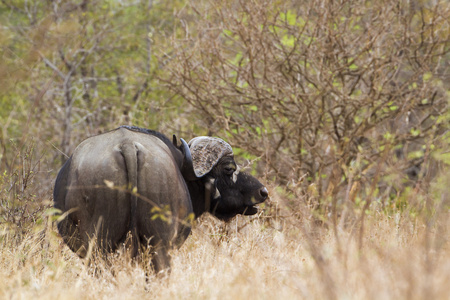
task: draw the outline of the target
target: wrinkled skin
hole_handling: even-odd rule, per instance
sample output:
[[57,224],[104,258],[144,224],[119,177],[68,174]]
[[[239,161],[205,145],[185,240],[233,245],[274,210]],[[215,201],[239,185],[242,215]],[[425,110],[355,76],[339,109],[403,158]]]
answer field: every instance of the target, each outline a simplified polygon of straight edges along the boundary
[[264,201],[268,197],[267,190],[257,179],[250,175],[236,171],[237,167],[233,158],[229,156],[221,158],[212,168],[209,173],[199,178],[186,175],[187,158],[185,149],[172,144],[165,136],[157,132],[133,127],[122,127],[112,131],[86,139],[75,150],[73,154],[60,170],[55,183],[54,196],[54,206],[68,215],[58,224],[59,232],[69,247],[81,257],[85,256],[91,239],[96,238],[98,248],[105,253],[112,252],[125,243],[133,257],[137,256],[141,247],[152,246],[155,253],[152,259],[153,266],[156,272],[170,268],[169,249],[181,246],[190,233],[190,216],[193,212],[196,218],[208,211],[220,219],[227,220],[238,214],[252,215],[258,211],[254,205]]

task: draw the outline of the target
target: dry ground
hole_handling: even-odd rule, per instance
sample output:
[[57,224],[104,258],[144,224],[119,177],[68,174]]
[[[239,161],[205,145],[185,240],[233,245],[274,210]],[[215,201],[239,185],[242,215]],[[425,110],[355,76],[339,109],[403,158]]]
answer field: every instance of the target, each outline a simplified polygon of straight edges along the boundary
[[333,226],[313,225],[305,215],[302,220],[291,217],[238,217],[226,225],[210,216],[201,218],[192,234],[183,246],[172,254],[172,272],[169,278],[157,278],[151,274],[147,281],[143,267],[126,259],[125,255],[110,257],[107,262],[101,260],[96,263],[97,271],[74,255],[62,242],[51,225],[24,236],[20,242],[8,232],[3,232],[0,242],[0,299],[7,299],[234,299],[450,299],[450,255],[448,237],[450,216],[447,209],[431,218],[412,217],[410,212],[399,213],[389,216],[383,212],[367,215],[361,248],[359,237],[359,226],[349,226],[335,230]]

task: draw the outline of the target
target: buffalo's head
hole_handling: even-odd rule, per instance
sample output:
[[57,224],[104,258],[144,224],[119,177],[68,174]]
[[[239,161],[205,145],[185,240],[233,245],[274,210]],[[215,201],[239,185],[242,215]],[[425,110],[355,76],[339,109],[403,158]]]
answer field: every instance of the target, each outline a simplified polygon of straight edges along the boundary
[[252,215],[257,213],[256,204],[264,202],[268,196],[268,190],[256,178],[247,173],[241,172],[235,161],[232,149],[230,145],[221,139],[212,137],[197,137],[188,142],[192,165],[188,167],[193,169],[194,173],[191,177],[197,180],[201,180],[205,187],[205,194],[206,210],[221,219],[229,219],[238,214]]

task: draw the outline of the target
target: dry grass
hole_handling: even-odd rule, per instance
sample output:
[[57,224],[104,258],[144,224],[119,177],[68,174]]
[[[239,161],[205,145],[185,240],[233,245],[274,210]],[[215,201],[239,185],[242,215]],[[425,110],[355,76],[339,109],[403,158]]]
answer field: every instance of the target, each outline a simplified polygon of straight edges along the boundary
[[[144,269],[122,255],[116,255],[105,261],[97,262],[97,273],[77,257],[63,244],[51,225],[26,235],[19,241],[9,233],[3,232],[0,242],[0,299],[135,299],[139,298],[174,299],[344,299],[449,299],[450,257],[448,238],[450,214],[447,209],[427,219],[406,213],[389,216],[383,213],[375,213],[367,216],[361,249],[358,240],[359,231],[358,226],[349,226],[338,230],[338,240],[332,227],[314,225],[305,214],[302,221],[292,217],[283,219],[258,217],[252,218],[238,217],[226,225],[209,216],[202,218],[182,248],[172,253],[172,272],[170,276],[162,279],[150,274],[147,281]],[[271,201],[279,201],[275,193]]]

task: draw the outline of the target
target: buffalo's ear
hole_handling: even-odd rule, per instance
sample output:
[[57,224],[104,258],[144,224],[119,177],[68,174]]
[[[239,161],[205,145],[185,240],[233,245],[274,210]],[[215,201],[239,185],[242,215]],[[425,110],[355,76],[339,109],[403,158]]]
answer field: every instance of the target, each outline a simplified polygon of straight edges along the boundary
[[173,141],[172,139],[173,144],[177,149],[178,147],[177,142],[177,138],[175,134],[173,134]]
[[193,181],[198,179],[194,171],[193,163],[191,153],[188,145],[185,141],[185,140],[181,138],[181,142],[180,149],[183,154],[183,162],[181,170],[181,172],[186,181]]

